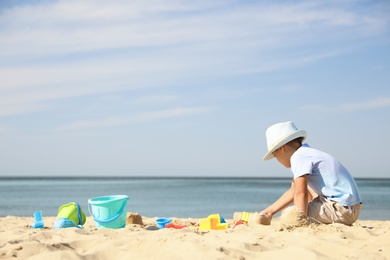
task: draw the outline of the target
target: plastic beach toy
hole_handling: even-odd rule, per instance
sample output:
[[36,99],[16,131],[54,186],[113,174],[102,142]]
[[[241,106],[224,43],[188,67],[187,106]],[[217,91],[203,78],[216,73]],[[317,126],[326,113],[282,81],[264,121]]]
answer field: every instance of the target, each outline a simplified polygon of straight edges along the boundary
[[167,228],[180,229],[188,227],[185,225],[179,225],[171,223],[167,224],[164,226]]
[[34,223],[32,224],[32,228],[44,228],[44,223],[42,219],[42,212],[40,211],[38,211],[34,213]]
[[200,229],[209,230],[226,230],[228,227],[228,225],[223,217],[218,214],[212,214],[205,218],[199,220],[199,227]]
[[233,217],[235,222],[234,226],[232,227],[234,228],[239,225],[244,224],[250,224],[248,225],[254,224],[269,225],[271,224],[271,220],[269,216],[266,214],[261,214],[257,212],[249,212],[251,213],[245,212],[235,212]]
[[54,223],[54,229],[65,228],[75,227],[82,228],[82,226],[86,221],[86,217],[78,203],[74,202],[70,202],[70,203],[60,206],[58,210],[58,214],[55,222]]
[[[241,218],[234,224],[233,228],[234,228],[238,225],[244,224],[248,224],[250,213],[246,212],[242,212],[241,214]],[[258,212],[254,213],[257,214],[257,213]]]
[[83,225],[86,221],[86,217],[83,211],[77,202],[70,202],[59,207],[58,212],[57,219],[65,218],[70,220],[76,225]]
[[127,202],[129,198],[127,195],[111,195],[109,196],[105,196],[94,198],[88,200],[88,208],[90,213],[94,220],[96,228],[108,228],[117,229],[126,227],[127,206]]
[[171,223],[172,219],[168,218],[160,218],[156,220],[157,226],[157,227],[161,228],[165,228],[167,226],[165,225]]
[[246,223],[248,223],[249,218],[250,214],[247,212],[242,212],[242,216],[241,220]]
[[65,218],[58,218],[60,219],[56,219],[56,221],[54,223],[54,229],[67,228],[76,227],[75,223],[69,219]]

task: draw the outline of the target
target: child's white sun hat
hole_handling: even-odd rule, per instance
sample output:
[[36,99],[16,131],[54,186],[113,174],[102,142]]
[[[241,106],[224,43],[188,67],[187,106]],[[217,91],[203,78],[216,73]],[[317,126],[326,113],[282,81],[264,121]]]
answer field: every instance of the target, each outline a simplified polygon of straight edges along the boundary
[[305,139],[307,135],[306,131],[302,130],[298,130],[292,121],[287,121],[289,122],[278,123],[271,126],[267,129],[266,134],[267,143],[268,151],[263,158],[265,160],[269,160],[275,157],[272,153],[285,144],[297,138],[302,137]]

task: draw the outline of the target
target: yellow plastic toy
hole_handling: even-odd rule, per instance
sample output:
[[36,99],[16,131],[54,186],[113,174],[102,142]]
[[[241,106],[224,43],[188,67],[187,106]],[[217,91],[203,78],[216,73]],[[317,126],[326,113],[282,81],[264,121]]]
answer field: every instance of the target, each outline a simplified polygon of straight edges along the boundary
[[246,223],[248,223],[249,215],[251,215],[247,212],[242,212],[242,215],[241,220],[245,222]]
[[221,218],[224,222],[224,219],[218,214],[212,214],[205,218],[199,220],[199,228],[205,230],[225,230],[228,228],[228,224],[227,223],[221,223]]

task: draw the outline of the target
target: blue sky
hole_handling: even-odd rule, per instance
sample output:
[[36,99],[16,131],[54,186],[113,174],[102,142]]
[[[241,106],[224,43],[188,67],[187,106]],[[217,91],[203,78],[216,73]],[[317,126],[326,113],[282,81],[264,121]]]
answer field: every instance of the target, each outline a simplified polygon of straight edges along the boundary
[[290,177],[292,173],[274,160],[262,161],[266,150],[265,129],[275,123],[292,120],[300,128],[308,131],[307,143],[335,156],[356,177],[389,177],[390,110],[390,5],[388,1],[182,1],[169,0],[133,1],[100,1],[25,1],[1,0],[0,8],[0,176],[60,175],[71,176],[211,176]]

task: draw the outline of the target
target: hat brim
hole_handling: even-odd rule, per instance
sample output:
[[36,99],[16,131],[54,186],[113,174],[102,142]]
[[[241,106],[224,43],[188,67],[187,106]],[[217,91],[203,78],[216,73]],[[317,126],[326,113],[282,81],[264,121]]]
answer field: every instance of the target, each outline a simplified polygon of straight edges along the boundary
[[298,130],[286,136],[276,143],[266,154],[263,158],[263,160],[269,160],[273,158],[274,158],[273,152],[285,144],[297,138],[302,137],[303,137],[303,141],[306,138],[307,134],[307,132],[303,130]]

